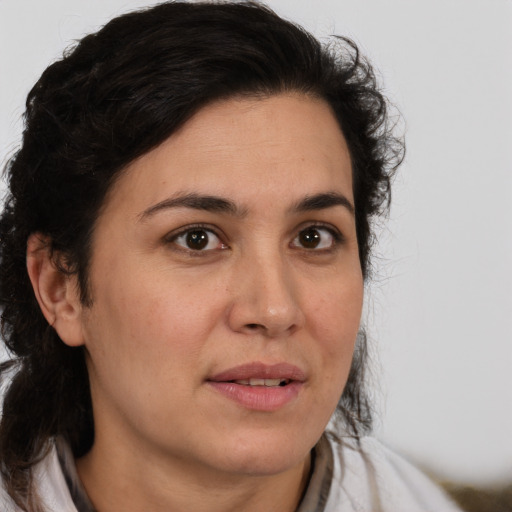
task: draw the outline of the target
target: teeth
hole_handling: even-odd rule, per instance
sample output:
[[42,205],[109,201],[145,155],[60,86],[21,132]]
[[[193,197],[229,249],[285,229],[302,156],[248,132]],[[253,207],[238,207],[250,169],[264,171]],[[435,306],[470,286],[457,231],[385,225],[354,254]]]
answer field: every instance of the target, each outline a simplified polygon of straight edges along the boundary
[[243,385],[258,386],[275,387],[287,384],[287,379],[268,379],[252,378],[250,379],[246,379],[234,380],[235,383]]

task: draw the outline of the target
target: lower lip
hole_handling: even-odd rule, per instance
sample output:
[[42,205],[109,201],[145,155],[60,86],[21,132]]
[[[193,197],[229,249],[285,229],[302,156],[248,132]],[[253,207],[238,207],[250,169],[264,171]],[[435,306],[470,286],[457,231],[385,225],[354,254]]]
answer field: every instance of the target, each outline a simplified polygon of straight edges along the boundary
[[242,406],[246,408],[258,411],[264,411],[271,412],[280,409],[295,399],[298,395],[303,383],[298,381],[294,381],[284,386],[267,387],[265,386],[253,386],[237,384],[232,382],[222,382],[208,381],[208,384],[218,392]]

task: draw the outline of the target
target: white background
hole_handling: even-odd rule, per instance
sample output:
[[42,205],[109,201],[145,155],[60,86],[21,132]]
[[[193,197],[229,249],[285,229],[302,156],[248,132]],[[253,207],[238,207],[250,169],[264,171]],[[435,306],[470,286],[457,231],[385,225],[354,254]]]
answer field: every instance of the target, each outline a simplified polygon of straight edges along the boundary
[[[376,433],[388,443],[444,478],[479,485],[512,481],[512,270],[512,0],[320,0],[270,0],[269,4],[281,14],[300,23],[321,37],[334,33],[352,36],[380,70],[386,91],[406,119],[407,158],[396,181],[391,217],[382,229],[375,262],[376,276],[368,292],[367,322],[377,357],[373,379],[378,418]],[[140,0],[0,0],[0,159],[3,163],[19,142],[24,98],[47,64],[58,57],[69,43],[98,28],[114,15],[155,2]]]

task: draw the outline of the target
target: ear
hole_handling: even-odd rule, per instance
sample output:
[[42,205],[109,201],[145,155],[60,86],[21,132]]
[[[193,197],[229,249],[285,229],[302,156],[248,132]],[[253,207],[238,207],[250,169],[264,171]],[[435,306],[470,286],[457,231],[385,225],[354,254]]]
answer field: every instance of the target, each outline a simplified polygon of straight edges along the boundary
[[37,232],[29,236],[27,243],[27,251],[26,255],[27,269],[34,292],[42,312],[47,321],[57,332],[62,341],[70,346],[79,346],[84,344],[81,317],[82,319],[82,307],[78,283],[75,275],[69,275],[59,270],[57,263],[59,254],[52,254],[50,247],[50,239]]

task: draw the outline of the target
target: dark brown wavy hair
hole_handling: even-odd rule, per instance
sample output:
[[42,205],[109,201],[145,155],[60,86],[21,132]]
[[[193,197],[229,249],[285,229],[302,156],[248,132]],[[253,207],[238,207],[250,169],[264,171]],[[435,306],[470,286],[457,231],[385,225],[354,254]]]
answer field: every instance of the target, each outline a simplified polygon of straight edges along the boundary
[[[387,104],[378,87],[371,67],[348,38],[333,37],[328,45],[321,45],[312,35],[258,3],[194,3],[170,2],[115,18],[97,33],[85,37],[60,60],[48,66],[27,97],[22,147],[6,165],[9,192],[0,221],[0,303],[3,308],[1,324],[4,341],[12,358],[0,368],[7,380],[0,429],[0,471],[9,494],[22,510],[37,511],[41,506],[31,486],[31,467],[46,454],[51,437],[64,436],[77,458],[89,451],[94,439],[91,399],[83,349],[66,346],[40,312],[26,270],[26,248],[29,235],[38,231],[49,240],[49,248],[64,263],[60,271],[77,273],[83,303],[88,304],[88,273],[93,225],[110,186],[128,164],[163,142],[201,108],[214,101],[231,97],[264,97],[285,92],[297,92],[324,100],[331,106],[347,142],[352,158],[356,225],[361,266],[366,280],[370,272],[369,257],[372,240],[371,219],[386,211],[389,204],[391,175],[403,156],[403,144],[393,136]],[[360,333],[349,378],[337,410],[346,432],[356,436],[371,427],[371,413],[364,387],[367,337]]]

